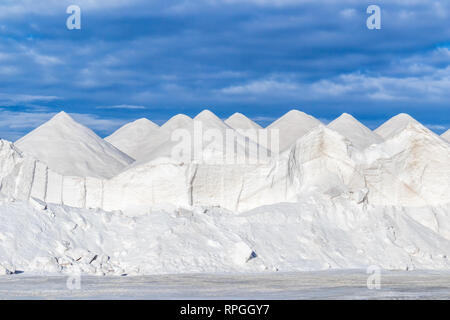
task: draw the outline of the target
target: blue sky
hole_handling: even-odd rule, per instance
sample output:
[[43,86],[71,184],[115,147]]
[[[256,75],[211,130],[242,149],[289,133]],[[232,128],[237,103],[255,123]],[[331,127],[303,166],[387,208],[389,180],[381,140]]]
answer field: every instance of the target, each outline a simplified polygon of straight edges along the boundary
[[[224,119],[235,112],[241,112],[265,126],[291,109],[299,109],[325,121],[332,120],[344,112],[351,113],[372,129],[397,113],[405,111],[440,134],[450,127],[450,5],[448,1],[419,0],[364,1],[358,0],[179,0],[150,1],[146,0],[2,0],[0,4],[0,137],[13,141],[50,118],[55,113],[63,109],[104,137],[127,122],[144,116],[160,124],[178,112],[194,116],[206,107]],[[72,4],[80,5],[82,12],[82,29],[70,31],[66,29],[66,8]],[[366,8],[372,3],[382,8],[382,30],[368,30],[366,26]]]

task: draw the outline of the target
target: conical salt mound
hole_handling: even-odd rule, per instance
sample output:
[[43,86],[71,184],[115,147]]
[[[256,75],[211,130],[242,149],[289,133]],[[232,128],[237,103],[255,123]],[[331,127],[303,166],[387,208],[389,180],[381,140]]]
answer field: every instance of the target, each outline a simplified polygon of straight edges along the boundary
[[89,177],[110,178],[123,170],[127,165],[131,164],[134,160],[98,136],[91,130],[75,121],[65,112],[61,112],[50,120],[20,139],[15,144],[20,150],[47,164],[53,170],[63,175],[72,176]]
[[143,118],[127,124],[120,128],[111,135],[105,138],[105,140],[126,154],[137,160],[141,157],[143,150],[150,146],[159,143],[153,138],[157,136],[160,129],[158,125],[147,119]]
[[186,115],[183,114],[179,114],[171,118],[165,123],[161,126],[161,128],[169,132],[174,130],[177,129],[189,126],[192,122],[192,118]]
[[[178,151],[184,142],[185,144],[184,154],[191,154],[182,160],[187,162],[196,161],[222,161],[225,156],[226,152],[233,153],[242,157],[253,158],[257,157],[258,151],[261,147],[254,141],[235,131],[209,110],[204,110],[193,119],[183,115],[178,115],[172,118],[161,127],[162,131],[166,134],[165,140],[156,147],[151,149],[145,150],[133,166],[135,166],[152,161],[158,158],[164,158],[179,159],[174,155],[182,153]],[[227,135],[231,136],[233,140],[233,146],[226,145],[226,139]]]
[[409,115],[404,113],[402,113],[393,117],[376,129],[374,132],[383,138],[388,139],[398,134],[406,128],[410,124],[421,124]]
[[[259,125],[244,115],[240,113],[235,113],[223,122],[242,135],[247,137],[255,142],[259,142],[258,141],[259,130],[263,130],[263,128]],[[259,143],[264,144],[263,141]]]
[[225,120],[225,124],[236,130],[240,129],[241,130],[248,130],[250,129],[255,130],[262,129],[262,127],[244,115],[240,113],[235,113],[227,119]]
[[352,116],[346,113],[344,113],[338,118],[328,124],[328,128],[332,129],[348,139],[352,144],[354,146],[359,149],[363,149],[373,144],[377,144],[383,142],[383,138],[377,134],[373,132],[368,128],[361,123]]
[[212,112],[209,110],[204,110],[198,114],[194,119],[196,121],[201,121],[204,127],[208,128],[227,129],[228,127],[225,123]]
[[177,144],[177,141],[172,141],[172,135],[176,130],[181,129],[189,130],[193,125],[193,119],[186,115],[182,114],[179,114],[172,117],[157,130],[154,130],[151,138],[152,142],[144,144],[139,152],[139,154],[136,158],[136,164],[144,163],[155,159],[159,157],[170,157],[172,148]]
[[230,117],[226,120],[225,119],[225,124],[236,130],[258,130],[263,128],[260,125],[246,117],[242,113],[236,112]]
[[315,118],[305,113],[301,112],[297,110],[292,110],[277,120],[267,127],[268,130],[277,129],[279,130],[280,148],[278,149],[282,152],[286,150],[292,146],[297,140],[321,124],[321,122]]

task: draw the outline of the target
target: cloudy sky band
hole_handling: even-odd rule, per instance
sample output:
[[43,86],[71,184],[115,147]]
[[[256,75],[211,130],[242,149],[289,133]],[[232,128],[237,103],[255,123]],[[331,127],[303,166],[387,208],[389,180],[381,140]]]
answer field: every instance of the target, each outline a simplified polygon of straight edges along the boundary
[[[108,134],[124,121],[130,121],[140,117],[164,119],[181,112],[193,116],[204,108],[210,108],[223,119],[237,111],[255,119],[275,119],[295,107],[319,118],[332,119],[344,112],[351,113],[366,124],[373,126],[400,112],[407,112],[439,133],[450,123],[450,52],[449,3],[445,1],[377,1],[382,9],[382,30],[370,31],[365,27],[366,9],[370,1],[342,0],[297,1],[291,0],[268,1],[264,0],[130,1],[81,0],[75,2],[82,8],[83,30],[69,31],[65,28],[66,7],[74,1],[55,1],[4,0],[0,5],[0,103],[3,121],[2,138],[12,138],[32,128],[18,128],[14,123],[26,113],[39,119],[63,109],[67,112],[86,115],[93,119],[107,119],[93,129],[103,135]],[[12,126],[8,135],[8,122]]]

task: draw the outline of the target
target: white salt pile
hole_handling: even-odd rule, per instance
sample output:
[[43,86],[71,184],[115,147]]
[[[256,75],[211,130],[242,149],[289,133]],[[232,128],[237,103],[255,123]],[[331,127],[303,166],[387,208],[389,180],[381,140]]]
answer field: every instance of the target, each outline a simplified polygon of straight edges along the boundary
[[[145,119],[128,124],[106,139],[123,151],[127,151],[137,158],[136,162],[88,129],[78,124],[63,112],[14,144],[0,139],[0,215],[4,222],[0,227],[0,274],[9,274],[19,270],[29,272],[83,272],[93,274],[141,274],[182,272],[314,270],[332,268],[359,268],[374,264],[391,269],[450,269],[450,144],[431,131],[405,113],[392,118],[373,132],[346,113],[327,126],[312,117],[298,111],[291,111],[266,129],[279,129],[281,154],[261,161],[259,139],[238,139],[231,151],[235,161],[241,156],[257,162],[224,162],[225,151],[218,142],[230,132],[239,137],[238,128],[265,131],[241,114],[235,114],[224,122],[207,109],[193,119],[183,115],[176,116],[160,127]],[[173,149],[179,147],[180,140],[196,135],[199,126],[204,134],[199,158],[183,160],[173,158]]]
[[105,140],[126,154],[137,160],[141,158],[142,150],[146,149],[150,146],[156,144],[154,137],[159,135],[160,127],[148,119],[143,118],[127,124],[120,128],[111,135],[105,138]]
[[15,144],[20,150],[44,162],[55,171],[63,175],[69,175],[83,177],[88,177],[109,178],[117,174],[134,161],[133,159],[99,137],[91,130],[73,120],[67,113],[61,112],[52,118],[52,119],[17,141]]
[[238,129],[245,130],[251,129],[255,130],[262,129],[262,127],[244,115],[240,113],[235,113],[227,119],[225,120],[225,124],[226,124],[232,128],[238,130]]
[[373,144],[378,144],[384,141],[382,137],[377,134],[373,132],[368,128],[361,123],[352,116],[344,112],[340,117],[328,124],[328,128],[329,128],[339,133],[348,139],[356,148],[360,149],[364,149],[369,146]]
[[280,151],[284,151],[291,147],[297,140],[313,129],[321,124],[321,122],[313,117],[297,110],[291,110],[280,118],[268,126],[267,129],[271,130],[274,129],[279,129],[280,147]]

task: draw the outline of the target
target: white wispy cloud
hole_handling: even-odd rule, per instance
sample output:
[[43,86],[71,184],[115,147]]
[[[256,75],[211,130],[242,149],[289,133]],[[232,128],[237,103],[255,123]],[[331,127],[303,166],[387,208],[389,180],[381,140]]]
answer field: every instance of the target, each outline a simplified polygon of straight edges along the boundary
[[95,108],[100,109],[122,109],[127,110],[125,109],[134,110],[141,110],[146,109],[146,107],[141,105],[136,105],[124,104],[120,104],[122,105],[104,106],[99,106]]
[[34,0],[2,0],[0,7],[0,17],[7,17],[22,16],[26,14],[52,15],[59,13],[66,14],[65,9],[70,5],[76,4],[82,8],[82,10],[100,10],[130,6],[135,4],[144,2],[146,0],[129,0],[125,1],[121,0],[79,0],[75,1],[71,0],[42,0],[38,1]]
[[59,99],[60,98],[56,96],[40,95],[20,94],[0,93],[0,104],[4,106],[6,106],[21,103],[29,103],[42,101],[45,102],[54,101]]
[[343,74],[310,82],[293,79],[289,74],[285,76],[279,74],[226,87],[219,90],[220,93],[227,96],[254,97],[262,96],[279,97],[293,96],[302,99],[318,100],[323,99],[347,99],[355,96],[361,99],[376,101],[389,101],[444,102],[450,99],[450,68],[448,64],[441,66],[427,63],[427,56],[433,62],[450,63],[450,56],[448,48],[438,48],[420,57],[410,57],[397,63],[396,69],[388,75],[368,72],[363,73],[359,71]]
[[225,94],[237,95],[248,94],[260,94],[274,92],[282,92],[298,90],[299,88],[299,84],[291,82],[269,79],[262,79],[258,80],[252,81],[246,84],[230,86],[222,89],[220,91]]
[[432,130],[441,131],[447,130],[450,126],[450,123],[449,125],[433,124],[425,124],[425,126]]
[[355,9],[351,8],[346,8],[348,9],[344,9],[339,12],[340,15],[346,18],[350,18],[355,16],[357,13],[357,11]]
[[358,94],[374,100],[390,101],[401,100],[406,101],[419,99],[429,101],[436,101],[447,100],[450,96],[450,92],[448,89],[450,86],[450,66],[435,72],[431,75],[401,77],[387,76],[375,76],[356,73],[342,75],[333,79],[320,81],[311,85],[311,90],[317,94],[331,96]]

